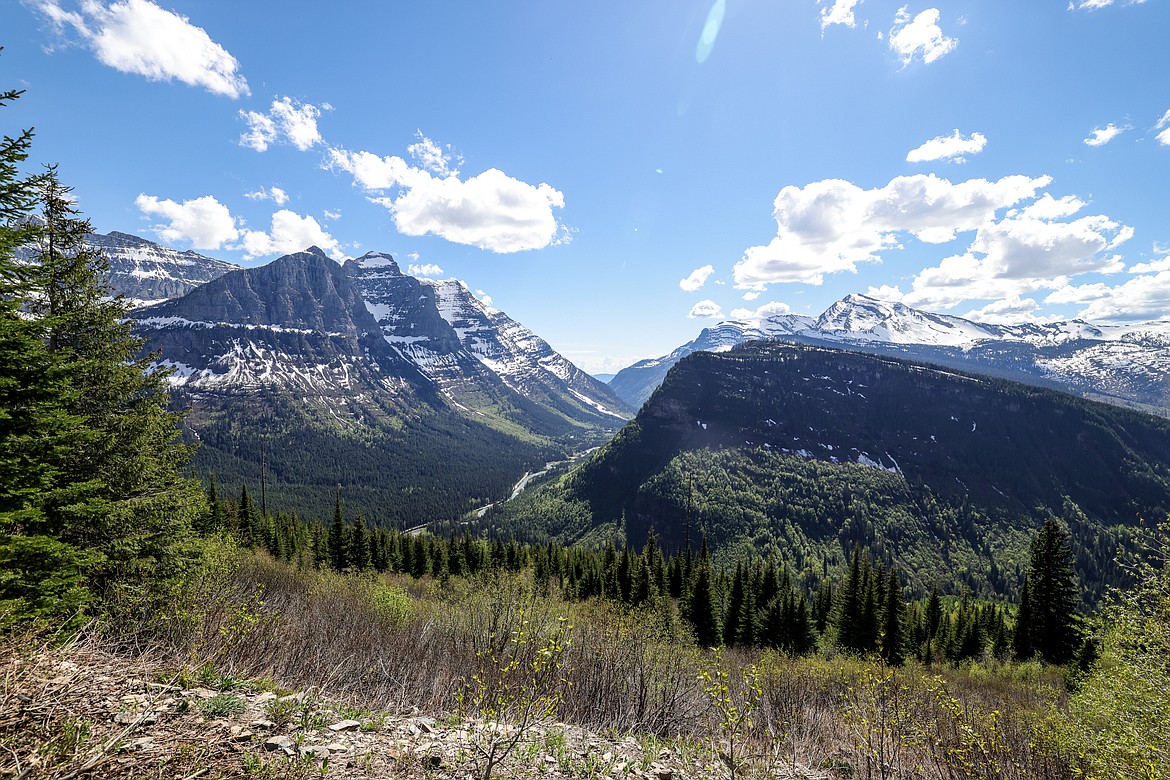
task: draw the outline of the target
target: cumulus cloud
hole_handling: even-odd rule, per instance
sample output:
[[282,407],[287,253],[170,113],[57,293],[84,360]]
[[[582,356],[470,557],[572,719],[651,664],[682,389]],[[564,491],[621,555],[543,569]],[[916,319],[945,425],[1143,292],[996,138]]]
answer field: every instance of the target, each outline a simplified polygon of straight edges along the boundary
[[235,221],[228,208],[209,195],[181,202],[140,194],[135,202],[142,214],[164,218],[167,222],[154,225],[149,229],[167,243],[189,242],[194,249],[215,250],[236,239],[240,234]]
[[990,222],[979,229],[975,239],[966,253],[946,258],[937,266],[922,270],[912,282],[912,289],[903,300],[910,305],[948,309],[966,300],[989,300],[1006,299],[1067,286],[1071,277],[1087,273],[1111,274],[1125,270],[1121,258],[1112,251],[1133,236],[1133,230],[1102,215],[1088,216],[1067,222],[1038,219],[1021,212],[997,222]]
[[1170,314],[1170,271],[1162,271],[1157,273],[1137,276],[1120,285],[1110,286],[1101,282],[1076,286],[1069,285],[1056,290],[1045,299],[1046,304],[1079,304],[1085,306],[1076,315],[1081,318],[1091,320],[1129,320],[1166,319]]
[[270,230],[266,231],[243,230],[241,234],[239,243],[231,248],[244,250],[246,259],[275,255],[282,255],[302,251],[311,246],[317,246],[335,258],[343,257],[338,241],[325,231],[313,216],[301,216],[288,209],[282,209],[272,214]]
[[888,34],[888,45],[900,58],[904,66],[908,65],[918,56],[926,64],[932,63],[955,49],[959,40],[944,35],[939,25],[940,13],[937,8],[928,8],[912,18],[908,10],[908,6],[903,6],[897,13],[893,26]]
[[955,129],[951,135],[936,137],[927,141],[907,154],[906,161],[911,162],[924,162],[944,159],[959,163],[966,162],[965,155],[979,153],[984,149],[987,139],[983,134],[976,132],[967,137],[963,137],[959,130]]
[[1170,110],[1167,110],[1156,125],[1155,129],[1161,130],[1156,137],[1159,142],[1163,145],[1170,146]]
[[992,302],[980,308],[972,310],[961,316],[972,321],[1006,325],[1036,322],[1036,311],[1040,308],[1040,304],[1030,297],[1021,299],[1018,295]]
[[1083,140],[1084,144],[1093,147],[1103,146],[1113,140],[1116,136],[1129,129],[1129,126],[1121,127],[1117,127],[1113,123],[1109,123],[1103,128],[1096,128]]
[[710,276],[714,273],[714,266],[709,264],[692,271],[689,276],[679,281],[679,286],[683,291],[692,292],[702,288]]
[[690,318],[717,318],[722,316],[722,311],[721,306],[712,300],[707,299],[698,302],[692,306],[687,316]]
[[301,151],[306,151],[322,141],[317,122],[322,110],[314,105],[300,102],[286,96],[273,101],[267,113],[240,110],[240,115],[249,128],[240,136],[239,144],[263,153],[274,143],[286,141]]
[[568,241],[569,231],[558,223],[552,210],[564,207],[564,194],[547,184],[530,185],[493,168],[464,180],[450,166],[450,156],[424,137],[410,148],[420,165],[416,166],[397,156],[382,157],[366,151],[353,152],[338,148],[330,148],[325,166],[349,173],[356,184],[371,194],[371,200],[387,208],[398,230],[407,236],[434,234],[454,243],[474,246],[498,253],[508,253],[541,248]]
[[165,10],[149,0],[124,0],[107,4],[94,0],[82,0],[77,11],[65,10],[58,0],[37,0],[36,6],[61,32],[70,27],[92,51],[100,62],[119,71],[143,76],[152,81],[178,81],[235,99],[250,94],[246,79],[240,74],[238,61],[201,28],[192,24],[187,17]]
[[416,264],[408,264],[407,273],[412,276],[418,276],[434,278],[438,277],[444,274],[444,270],[436,264],[432,263]]
[[775,316],[791,314],[792,310],[788,304],[780,302],[771,302],[762,305],[755,309],[739,308],[731,310],[730,316],[734,319],[739,320],[763,320]]
[[273,186],[270,190],[263,187],[256,191],[245,193],[244,197],[253,200],[272,200],[278,205],[284,205],[289,199],[287,194],[283,189]]
[[775,198],[773,213],[778,225],[777,236],[767,245],[748,248],[732,271],[738,289],[762,290],[767,284],[793,282],[820,285],[827,274],[856,270],[858,264],[879,261],[881,251],[899,247],[899,234],[908,234],[928,243],[943,243],[955,238],[956,233],[974,230],[994,218],[997,211],[1031,198],[1052,180],[1048,177],[1007,176],[996,181],[977,179],[954,183],[931,174],[895,178],[884,187],[865,190],[845,180],[831,179],[812,183],[804,187],[786,186]]
[[829,25],[840,24],[852,28],[856,27],[856,20],[853,10],[862,0],[834,0],[831,7],[821,9],[820,14],[821,28],[823,32]]

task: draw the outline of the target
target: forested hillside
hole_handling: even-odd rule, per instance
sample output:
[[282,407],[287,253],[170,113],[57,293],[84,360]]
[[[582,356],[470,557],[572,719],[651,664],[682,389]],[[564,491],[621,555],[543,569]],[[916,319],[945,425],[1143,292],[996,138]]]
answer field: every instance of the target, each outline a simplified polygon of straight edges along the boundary
[[1019,583],[1025,541],[1047,516],[1059,516],[1073,529],[1078,551],[1078,571],[1093,600],[1113,581],[1113,553],[1141,517],[1163,517],[1170,502],[1170,426],[1164,420],[1038,388],[887,358],[798,345],[756,344],[720,354],[700,353],[681,360],[637,417],[591,460],[569,475],[502,506],[490,523],[564,541],[596,540],[616,530],[637,541],[653,528],[668,549],[706,533],[717,555],[726,559],[772,552],[810,579],[843,562],[853,544],[869,546],[907,573],[914,589],[928,589],[933,580],[987,594],[1011,594]]

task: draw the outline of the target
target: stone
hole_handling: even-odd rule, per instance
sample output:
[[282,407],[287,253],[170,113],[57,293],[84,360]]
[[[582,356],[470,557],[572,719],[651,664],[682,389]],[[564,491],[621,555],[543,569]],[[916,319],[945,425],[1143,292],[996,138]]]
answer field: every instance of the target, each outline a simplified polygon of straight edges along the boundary
[[271,701],[277,700],[277,695],[271,691],[267,691],[257,695],[253,700],[254,705],[264,705]]
[[333,742],[326,745],[326,747],[330,753],[346,753],[350,751],[350,747],[346,744],[338,742]]
[[265,740],[263,746],[266,751],[273,752],[278,751],[292,752],[293,740],[287,736],[272,736]]
[[270,731],[275,728],[276,724],[272,720],[259,719],[248,724],[250,729],[259,730]]
[[317,759],[327,759],[330,755],[330,751],[326,746],[320,745],[313,745],[309,746],[301,746],[299,749],[299,754],[304,757],[311,757]]
[[361,728],[361,722],[356,720],[348,719],[329,725],[328,727],[331,731],[338,732],[343,732],[356,730]]

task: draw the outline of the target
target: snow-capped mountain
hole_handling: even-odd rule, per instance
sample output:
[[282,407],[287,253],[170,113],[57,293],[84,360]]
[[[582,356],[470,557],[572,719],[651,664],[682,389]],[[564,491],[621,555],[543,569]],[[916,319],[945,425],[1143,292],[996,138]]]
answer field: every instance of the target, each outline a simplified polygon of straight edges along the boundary
[[[115,293],[122,294],[131,308],[149,305],[184,295],[198,286],[239,268],[238,266],[191,251],[179,251],[140,237],[116,231],[105,234],[96,233],[87,235],[85,242],[89,248],[101,251],[109,261],[108,280]],[[18,260],[32,262],[37,255],[35,246],[18,247],[15,254]]]
[[663,380],[671,367],[684,357],[698,351],[724,352],[743,342],[765,338],[764,332],[750,323],[739,321],[728,321],[702,330],[696,339],[681,346],[665,356],[642,360],[620,371],[609,383],[609,387],[632,407],[640,407]]
[[560,435],[586,425],[616,428],[631,416],[622,401],[606,386],[584,373],[523,325],[477,299],[463,282],[422,280],[403,274],[392,257],[377,252],[347,262],[343,268],[360,290],[369,311],[377,321],[386,342],[415,365],[458,407],[485,416],[508,421],[539,433]]
[[[1103,400],[1170,409],[1170,322],[1164,321],[1125,325],[1097,325],[1079,320],[1013,325],[978,323],[955,316],[936,314],[854,293],[833,304],[816,319],[799,315],[780,315],[757,323],[729,322],[704,330],[697,339],[662,358],[640,362],[620,372],[609,385],[631,405],[642,404],[662,381],[670,367],[683,356],[699,350],[723,351],[738,343],[762,338],[837,346],[940,363],[974,371],[1057,388]],[[713,347],[708,345],[714,332],[721,334]]]
[[302,393],[337,397],[378,388],[392,392],[427,384],[415,366],[381,338],[381,332],[355,285],[336,263],[315,246],[259,268],[235,270],[201,286],[183,296],[135,311],[137,333],[147,338],[149,348],[161,352],[161,363],[174,369],[173,384],[191,391],[249,391],[271,386]]
[[314,397],[343,419],[342,406],[354,411],[355,396],[388,394],[423,399],[424,403],[445,405],[496,428],[524,436],[564,437],[595,429],[617,430],[630,416],[628,408],[608,387],[582,372],[524,326],[478,300],[461,282],[420,280],[403,274],[391,256],[374,252],[340,266],[315,247],[261,267],[235,270],[172,300],[136,310],[137,329],[160,354],[160,363],[173,369],[172,384],[190,393],[235,393],[274,389]]

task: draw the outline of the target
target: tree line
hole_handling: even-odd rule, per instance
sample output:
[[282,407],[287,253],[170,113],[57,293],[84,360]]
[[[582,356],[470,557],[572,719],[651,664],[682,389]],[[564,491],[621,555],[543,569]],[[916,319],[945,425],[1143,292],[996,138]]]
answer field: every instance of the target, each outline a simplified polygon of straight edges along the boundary
[[771,647],[795,656],[829,648],[849,654],[876,656],[895,666],[912,657],[924,663],[956,663],[990,657],[1023,660],[1036,656],[1055,663],[1068,663],[1081,647],[1078,591],[1068,530],[1053,518],[1037,532],[1019,606],[974,598],[969,591],[944,597],[936,585],[926,598],[907,600],[898,570],[875,559],[867,548],[854,547],[842,577],[825,576],[811,589],[800,585],[787,565],[768,555],[738,561],[733,568],[716,566],[704,536],[696,549],[688,543],[669,554],[651,529],[640,549],[612,539],[598,547],[521,543],[515,538],[476,536],[466,530],[445,536],[371,526],[360,513],[347,516],[338,490],[331,522],[303,521],[289,513],[261,513],[245,485],[236,500],[224,499],[214,479],[208,487],[209,511],[196,527],[203,534],[225,533],[250,546],[297,565],[355,573],[392,573],[441,581],[493,571],[530,571],[537,588],[573,600],[600,599],[655,613],[667,632],[684,627],[701,646]]

